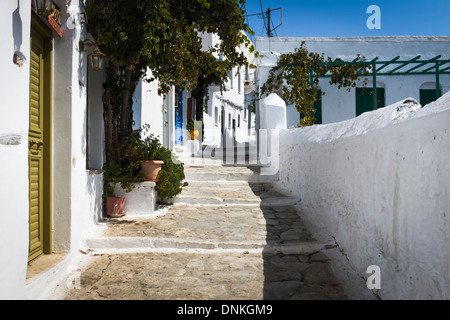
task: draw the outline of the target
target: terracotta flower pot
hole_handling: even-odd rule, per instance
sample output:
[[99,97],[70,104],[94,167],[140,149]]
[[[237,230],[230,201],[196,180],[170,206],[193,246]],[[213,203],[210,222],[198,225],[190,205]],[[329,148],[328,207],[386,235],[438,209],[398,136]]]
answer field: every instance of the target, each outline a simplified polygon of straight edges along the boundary
[[125,198],[119,197],[107,197],[107,215],[111,217],[120,217],[124,215],[123,212]]
[[141,162],[141,169],[145,172],[146,176],[145,180],[147,181],[151,181],[156,182],[158,181],[158,177],[157,179],[158,174],[161,169],[164,162],[160,160],[147,160]]

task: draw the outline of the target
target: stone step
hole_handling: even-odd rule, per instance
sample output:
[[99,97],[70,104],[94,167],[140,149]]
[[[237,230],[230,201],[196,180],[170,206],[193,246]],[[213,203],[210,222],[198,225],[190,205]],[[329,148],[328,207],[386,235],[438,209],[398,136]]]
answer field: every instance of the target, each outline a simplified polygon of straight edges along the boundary
[[298,241],[287,244],[272,244],[265,241],[243,241],[239,242],[227,241],[205,241],[201,239],[182,239],[164,238],[142,237],[95,237],[93,238],[86,238],[84,241],[85,246],[93,250],[106,250],[139,251],[174,250],[186,251],[187,250],[223,250],[233,252],[242,252],[248,250],[255,252],[293,254],[308,254],[335,247],[334,242],[325,243],[314,241]]
[[253,204],[258,205],[261,201],[257,192],[262,188],[262,184],[251,185],[247,182],[243,181],[190,181],[188,186],[183,189],[183,192],[174,199],[174,203],[183,203],[195,205],[204,204],[222,204],[226,203],[239,204]]
[[261,199],[257,197],[253,198],[238,198],[228,197],[224,198],[216,196],[211,196],[191,195],[185,194],[187,195],[180,195],[173,199],[173,204],[180,204],[200,206],[203,205],[256,205],[262,207],[266,206],[270,207],[279,206],[284,206],[295,205],[298,201],[298,199],[294,197],[282,197],[284,198],[277,197],[267,198]]
[[203,205],[177,204],[169,206],[164,213],[156,217],[131,217],[125,216],[118,219],[110,218],[105,221],[105,232],[99,236],[86,238],[86,245],[92,249],[109,249],[113,248],[126,249],[136,248],[143,249],[193,249],[212,250],[216,249],[239,250],[249,249],[268,250],[280,250],[284,252],[298,252],[303,253],[309,250],[316,250],[326,244],[316,242],[309,232],[293,206],[281,201],[291,199],[282,199],[278,197],[263,199],[263,201],[276,202],[272,205],[250,204],[246,205],[238,204]]
[[185,180],[188,181],[241,181],[267,183],[273,182],[278,180],[278,174],[261,174],[261,167],[257,166],[233,166],[211,165],[185,165]]
[[196,156],[202,156],[206,158],[216,158],[220,157],[224,154],[231,155],[235,154],[240,155],[246,155],[252,158],[257,158],[257,149],[256,145],[232,145],[226,148],[218,147],[205,146],[201,149],[196,152]]
[[246,205],[253,204],[259,206],[294,205],[297,203],[297,199],[293,197],[287,197],[273,191],[271,185],[260,182],[256,183],[244,181],[190,181],[188,186],[184,188],[182,193],[173,199],[174,203],[179,203],[195,205],[209,204],[213,205],[228,204],[241,204]]

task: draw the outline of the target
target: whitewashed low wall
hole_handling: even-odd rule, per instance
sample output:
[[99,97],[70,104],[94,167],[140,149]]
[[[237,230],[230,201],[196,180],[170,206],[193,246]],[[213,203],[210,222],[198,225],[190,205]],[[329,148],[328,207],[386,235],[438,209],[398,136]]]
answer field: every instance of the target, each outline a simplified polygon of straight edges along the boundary
[[140,215],[147,216],[151,216],[155,214],[157,199],[156,183],[151,181],[145,181],[135,185],[131,191],[124,190],[120,185],[121,184],[116,184],[114,191],[114,195],[117,197],[121,197],[125,198],[124,209],[124,214],[130,216]]
[[357,118],[337,123],[306,128],[282,130],[280,136],[280,180],[277,187],[300,198],[299,207],[316,226],[324,229],[333,236],[359,274],[367,279],[367,268],[371,265],[378,265],[381,270],[381,288],[378,293],[382,299],[450,299],[450,92],[439,100],[416,111],[396,112],[401,103],[361,115]]

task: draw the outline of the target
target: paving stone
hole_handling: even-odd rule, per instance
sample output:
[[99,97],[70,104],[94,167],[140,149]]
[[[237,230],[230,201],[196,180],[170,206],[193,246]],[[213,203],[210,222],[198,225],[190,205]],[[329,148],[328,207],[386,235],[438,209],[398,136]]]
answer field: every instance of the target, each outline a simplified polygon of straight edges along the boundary
[[347,295],[331,269],[328,258],[320,252],[326,245],[315,240],[292,205],[292,200],[274,191],[270,182],[258,180],[258,170],[241,167],[226,167],[215,165],[186,166],[186,176],[190,183],[174,204],[159,210],[165,210],[163,214],[150,217],[136,217],[108,218],[102,223],[103,233],[84,240],[91,250],[88,257],[90,262],[82,271],[80,288],[68,291],[65,299],[149,300],[166,299],[203,300],[272,299],[347,299]]

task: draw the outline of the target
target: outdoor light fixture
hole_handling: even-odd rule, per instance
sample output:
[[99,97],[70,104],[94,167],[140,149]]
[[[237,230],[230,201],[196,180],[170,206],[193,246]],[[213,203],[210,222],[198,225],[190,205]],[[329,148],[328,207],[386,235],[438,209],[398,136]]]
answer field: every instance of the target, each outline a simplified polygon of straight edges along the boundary
[[105,55],[99,49],[97,45],[94,50],[91,54],[88,55],[88,57],[90,61],[92,69],[97,71],[102,69]]
[[92,46],[96,45],[92,53],[88,54],[88,58],[90,62],[91,66],[93,70],[101,70],[103,67],[104,60],[105,54],[102,53],[99,49],[96,43],[91,41],[92,40],[86,39],[88,40],[80,40],[79,43],[79,48],[78,50],[80,53],[85,51],[85,46]]
[[81,12],[77,14],[78,18],[78,23],[83,24],[87,24],[87,16],[86,12]]
[[52,1],[50,0],[36,0],[36,9],[38,14],[49,15],[51,14],[51,9]]
[[80,12],[76,14],[76,23],[81,24],[87,24],[88,22],[88,21],[85,4],[84,3],[83,1],[80,1],[81,6],[80,7]]
[[83,25],[87,24],[87,14],[84,12],[80,12],[74,15],[73,16],[73,23],[76,25]]

